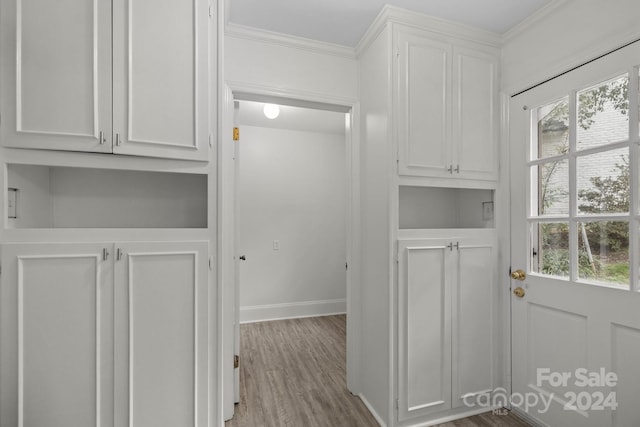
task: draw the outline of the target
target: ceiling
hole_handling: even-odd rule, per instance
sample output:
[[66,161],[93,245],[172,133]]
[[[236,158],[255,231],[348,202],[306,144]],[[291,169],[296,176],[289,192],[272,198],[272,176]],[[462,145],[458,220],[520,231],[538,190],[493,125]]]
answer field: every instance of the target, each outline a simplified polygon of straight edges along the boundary
[[228,22],[235,24],[351,47],[355,47],[362,36],[386,3],[391,5],[502,34],[506,32],[527,17],[553,0],[227,0]]

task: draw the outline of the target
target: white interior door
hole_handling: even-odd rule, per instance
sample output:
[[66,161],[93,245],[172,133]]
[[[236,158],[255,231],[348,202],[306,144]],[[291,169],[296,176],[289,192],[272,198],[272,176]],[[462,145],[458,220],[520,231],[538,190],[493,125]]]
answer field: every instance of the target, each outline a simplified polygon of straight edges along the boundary
[[524,272],[520,280],[512,280],[512,339],[513,407],[539,423],[552,426],[640,426],[640,406],[636,403],[640,390],[640,315],[640,300],[638,274],[640,215],[639,207],[638,114],[638,66],[640,62],[640,43],[636,43],[510,99],[511,188],[511,266]]

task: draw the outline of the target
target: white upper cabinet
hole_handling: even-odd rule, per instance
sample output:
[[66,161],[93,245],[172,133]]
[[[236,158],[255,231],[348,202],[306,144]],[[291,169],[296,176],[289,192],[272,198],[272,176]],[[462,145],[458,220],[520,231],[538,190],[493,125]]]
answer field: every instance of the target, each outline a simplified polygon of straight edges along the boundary
[[2,91],[0,133],[3,146],[12,147],[111,153],[198,160],[207,160],[208,154],[208,4],[206,0],[179,1],[69,0],[62,3],[42,0],[12,0],[1,2],[2,39],[0,49],[3,66],[0,87]]
[[400,27],[394,32],[396,53],[398,57],[396,102],[399,167],[400,175],[430,177],[451,177],[468,179],[497,180],[498,134],[497,93],[498,51],[493,48],[436,36],[426,31]]
[[114,0],[114,55],[113,59],[114,69],[114,153],[200,160],[206,160],[208,156],[208,48],[208,33],[209,11],[208,0]]
[[[63,3],[43,0],[13,0],[1,2],[0,11],[2,32],[0,58],[2,65],[1,75],[0,134],[4,146],[28,148],[59,149],[79,151],[110,152],[111,120],[111,6],[109,1],[68,0]],[[100,140],[101,131],[105,141]]]

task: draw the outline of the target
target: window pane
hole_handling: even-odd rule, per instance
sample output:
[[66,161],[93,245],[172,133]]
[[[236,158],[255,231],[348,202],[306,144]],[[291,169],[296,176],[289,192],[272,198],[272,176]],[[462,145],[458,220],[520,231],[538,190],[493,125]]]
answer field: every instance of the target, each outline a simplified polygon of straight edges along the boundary
[[627,147],[577,158],[578,214],[584,214],[629,213],[629,151]]
[[534,186],[532,194],[537,194],[537,200],[532,200],[532,215],[536,216],[551,215],[569,215],[569,195],[568,191],[569,185],[569,164],[568,160],[560,160],[541,164],[531,167],[532,181]]
[[578,250],[579,256],[578,275],[580,279],[587,280],[594,282],[614,285],[629,288],[629,221],[598,221],[578,223]]
[[569,256],[569,228],[568,223],[535,223],[532,228],[532,241],[533,247],[531,248],[532,260],[532,271],[543,274],[560,277],[568,278],[570,273]]
[[546,158],[563,154],[567,152],[568,148],[569,127],[568,96],[558,101],[537,108],[534,112],[534,120],[537,120],[537,144],[533,144],[531,158],[536,159]]
[[627,140],[629,136],[628,105],[628,75],[625,75],[597,86],[578,92],[577,105],[578,112],[577,135],[577,149],[584,149]]

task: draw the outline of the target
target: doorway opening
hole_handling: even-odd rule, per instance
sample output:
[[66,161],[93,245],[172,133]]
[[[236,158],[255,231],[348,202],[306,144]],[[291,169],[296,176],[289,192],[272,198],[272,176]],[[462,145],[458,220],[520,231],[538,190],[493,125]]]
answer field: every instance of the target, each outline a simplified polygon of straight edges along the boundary
[[[354,223],[357,227],[357,173],[352,166],[357,153],[353,129],[353,106],[344,106],[294,99],[234,92],[228,91],[225,125],[239,129],[239,140],[221,149],[220,194],[222,209],[220,259],[224,287],[221,303],[223,323],[223,355],[222,359],[224,419],[230,419],[236,408],[232,403],[240,401],[240,369],[235,368],[231,377],[227,366],[230,345],[242,364],[243,356],[240,351],[240,324],[283,319],[313,317],[340,314],[348,332],[346,337],[347,373],[351,372],[348,361],[354,359],[354,317],[350,301],[354,299],[353,281],[357,240],[353,234]],[[276,104],[280,112],[275,119],[265,116],[266,104]],[[233,254],[233,264],[223,265],[227,253]],[[227,234],[225,251],[225,231],[231,221],[233,233]],[[224,166],[225,156],[232,153],[233,161]],[[349,390],[356,392],[352,372]],[[233,333],[229,333],[231,322]]]

